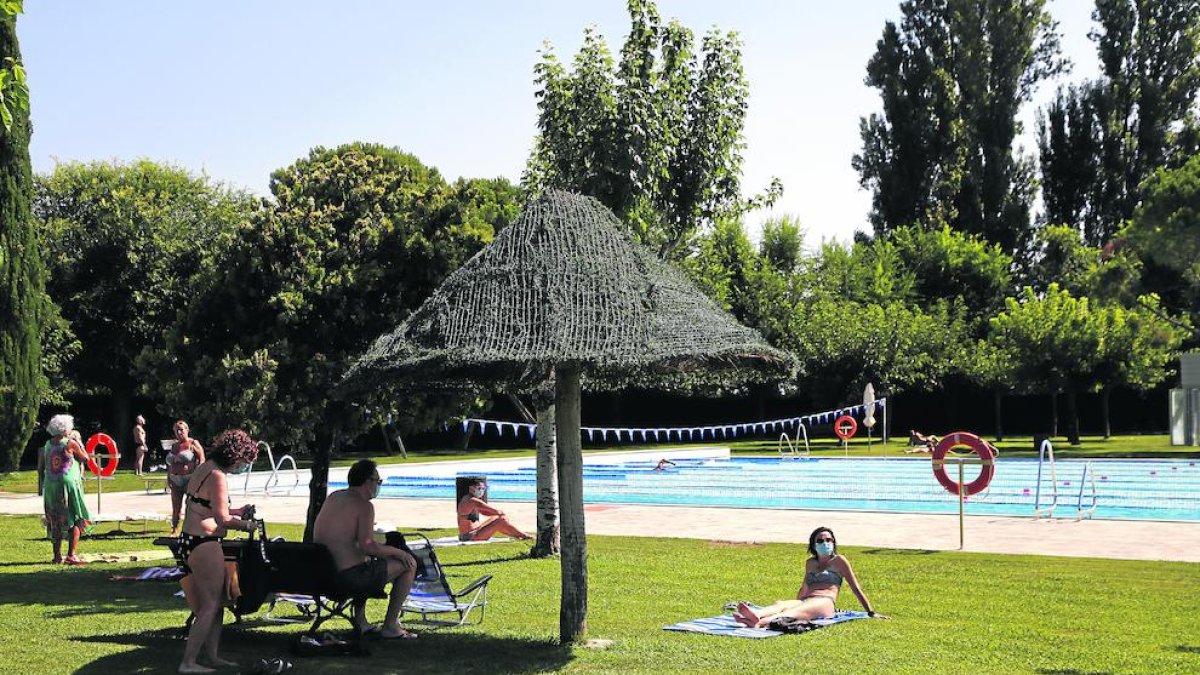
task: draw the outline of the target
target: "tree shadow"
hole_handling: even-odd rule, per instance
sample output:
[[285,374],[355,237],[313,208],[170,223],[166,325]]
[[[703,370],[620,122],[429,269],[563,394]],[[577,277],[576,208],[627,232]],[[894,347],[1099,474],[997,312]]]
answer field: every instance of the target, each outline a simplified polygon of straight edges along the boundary
[[[297,657],[290,650],[299,633],[269,633],[228,626],[222,636],[221,651],[223,657],[236,661],[245,667],[262,658],[283,657],[295,665],[294,673],[326,673],[360,675],[365,672],[382,672],[383,667],[394,672],[479,673],[515,674],[557,671],[572,660],[571,650],[554,642],[521,638],[504,638],[476,633],[424,631],[417,640],[368,640],[365,645],[368,655]],[[186,644],[180,634],[167,628],[144,632],[87,636],[72,639],[78,642],[114,644],[132,648],[98,658],[75,671],[77,675],[107,675],[111,673],[173,672]]]
[[1178,645],[1174,650],[1181,653],[1196,654],[1200,654],[1200,646],[1192,645]]
[[943,551],[923,549],[903,549],[881,548],[873,548],[869,549],[862,549],[859,553],[871,555],[879,554],[898,555],[930,555],[943,553]]
[[1041,675],[1113,675],[1112,671],[1086,671],[1075,669],[1036,669],[1035,672]]
[[527,552],[514,555],[503,557],[448,563],[442,562],[441,566],[447,569],[461,567],[468,567],[531,560]]

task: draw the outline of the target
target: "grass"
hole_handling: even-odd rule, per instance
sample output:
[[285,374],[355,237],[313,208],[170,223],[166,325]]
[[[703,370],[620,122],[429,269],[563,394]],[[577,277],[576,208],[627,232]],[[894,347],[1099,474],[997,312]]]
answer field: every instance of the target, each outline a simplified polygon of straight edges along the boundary
[[[590,537],[589,542],[589,637],[613,640],[610,649],[567,648],[556,645],[559,572],[557,560],[526,560],[521,543],[443,549],[441,557],[456,588],[483,574],[494,574],[486,620],[483,626],[423,633],[419,640],[373,644],[370,657],[296,659],[296,673],[339,673],[728,672],[930,673],[1168,673],[1200,671],[1200,641],[1193,627],[1200,567],[1194,564],[852,548],[845,548],[876,607],[894,618],[890,621],[859,621],[806,634],[759,641],[665,632],[662,625],[719,612],[722,603],[734,599],[767,600],[795,595],[802,552],[799,546],[617,537]],[[110,574],[134,574],[148,563],[94,564],[82,569],[46,565],[51,552],[35,517],[3,516],[0,523],[0,669],[4,673],[172,673],[184,648],[179,629],[187,615],[174,583],[108,581]],[[226,656],[242,661],[283,654],[300,625],[280,626],[252,618],[225,633]],[[159,533],[85,541],[84,553],[145,550]],[[299,526],[272,526],[271,533],[298,538]],[[382,601],[371,601],[370,615],[382,616]],[[857,608],[847,589],[840,604]]]
[[[1164,459],[1200,458],[1200,449],[1188,446],[1172,446],[1168,435],[1144,435],[1146,436],[1083,437],[1081,446],[1069,446],[1063,438],[1053,440],[1057,458],[1129,458],[1134,457]],[[426,449],[410,452],[407,458],[396,455],[370,455],[381,464],[419,463],[459,459],[492,459],[535,456],[532,448],[512,449]],[[880,444],[877,439],[871,443],[861,438],[852,439],[845,451],[835,439],[814,439],[810,445],[814,456],[836,457],[846,455],[854,457],[914,457],[904,452],[907,448],[906,437]],[[779,443],[777,439],[759,440],[736,441],[670,445],[672,449],[710,445],[729,446],[734,455],[777,454]],[[33,469],[0,474],[0,492],[31,493],[36,491],[36,473]],[[103,483],[105,492],[142,490],[144,486],[143,479],[123,469]],[[1012,437],[996,444],[1001,449],[1003,457],[1037,457],[1030,437]],[[651,450],[665,447],[661,445],[631,445],[587,447],[584,454],[631,450]],[[364,455],[340,457],[331,464],[335,467],[346,467]],[[89,494],[96,491],[96,481],[88,473],[86,488]],[[298,468],[306,469],[312,464],[309,459],[300,459]],[[153,473],[148,476],[163,477],[163,473]]]

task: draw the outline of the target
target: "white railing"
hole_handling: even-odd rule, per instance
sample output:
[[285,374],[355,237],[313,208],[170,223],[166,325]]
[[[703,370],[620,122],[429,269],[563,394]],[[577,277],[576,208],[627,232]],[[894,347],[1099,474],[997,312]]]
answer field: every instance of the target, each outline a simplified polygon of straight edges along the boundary
[[[1034,515],[1036,519],[1044,515],[1051,518],[1058,503],[1058,495],[1054,455],[1052,445],[1049,439],[1044,439],[1039,448],[1039,456],[1035,494]],[[1052,493],[1050,503],[1046,506],[1042,506],[1041,499],[1042,477],[1043,466],[1048,458]]]
[[[260,458],[265,453],[270,472],[261,486],[255,485],[252,491],[251,478],[255,477],[253,467],[244,474],[243,494],[251,494],[251,492],[267,494],[277,491],[283,494],[289,494],[299,486],[300,480],[300,474],[294,459],[290,454],[285,454],[276,462],[269,444],[264,441],[258,441]],[[288,473],[293,479],[292,485],[284,489],[280,489],[281,473],[285,464],[291,464]],[[257,475],[261,476],[263,471]]]
[[[1081,520],[1086,517],[1088,518],[1092,517],[1097,507],[1098,497],[1094,472],[1090,461],[1085,463],[1084,469],[1080,479],[1080,488],[1077,503],[1077,513],[1076,520]],[[1083,505],[1084,501],[1086,486],[1090,483],[1091,489],[1091,505],[1085,508]]]
[[[811,450],[806,427],[801,424],[798,428],[796,443],[793,443],[789,436],[786,432],[782,433],[779,438],[777,448],[781,456],[785,458],[798,458],[811,459]],[[801,436],[803,436],[804,448],[804,454],[801,456],[797,448]]]

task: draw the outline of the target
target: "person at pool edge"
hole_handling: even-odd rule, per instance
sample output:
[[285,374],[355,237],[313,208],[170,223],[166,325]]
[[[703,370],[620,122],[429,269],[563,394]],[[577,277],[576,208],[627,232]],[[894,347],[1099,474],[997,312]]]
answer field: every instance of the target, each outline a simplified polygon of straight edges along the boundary
[[795,600],[780,600],[767,607],[753,608],[746,603],[738,603],[734,617],[737,622],[745,626],[758,628],[767,627],[774,619],[787,617],[803,620],[834,617],[836,602],[843,580],[847,582],[865,611],[873,618],[886,619],[890,617],[875,612],[869,600],[860,585],[847,558],[837,552],[836,537],[828,527],[819,527],[810,534],[808,548],[810,556],[805,562],[803,582]]
[[[488,504],[484,499],[486,488],[482,480],[476,480],[467,485],[467,492],[460,501],[457,508],[459,536],[460,541],[485,541],[498,533],[524,540],[532,538],[514,526],[507,518],[504,512]],[[488,519],[480,523],[481,516],[488,516]]]
[[[344,592],[356,598],[353,607],[353,618],[356,628],[362,633],[373,633],[384,638],[416,638],[417,634],[405,630],[399,623],[400,612],[414,581],[416,563],[411,554],[398,548],[378,543],[374,538],[375,510],[370,501],[378,496],[382,482],[375,461],[362,459],[350,467],[347,477],[348,488],[330,493],[315,520],[313,541],[329,548],[338,571],[335,581]],[[369,623],[365,614],[366,597],[381,592],[389,581],[392,585],[383,625],[377,629]]]

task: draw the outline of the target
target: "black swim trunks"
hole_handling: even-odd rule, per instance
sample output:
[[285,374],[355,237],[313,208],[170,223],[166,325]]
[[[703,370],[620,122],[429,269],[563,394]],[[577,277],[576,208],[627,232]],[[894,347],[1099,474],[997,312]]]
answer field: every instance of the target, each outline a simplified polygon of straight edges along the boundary
[[387,561],[382,558],[371,558],[362,563],[338,572],[335,578],[335,582],[341,591],[350,596],[363,596],[381,593],[387,582]]

